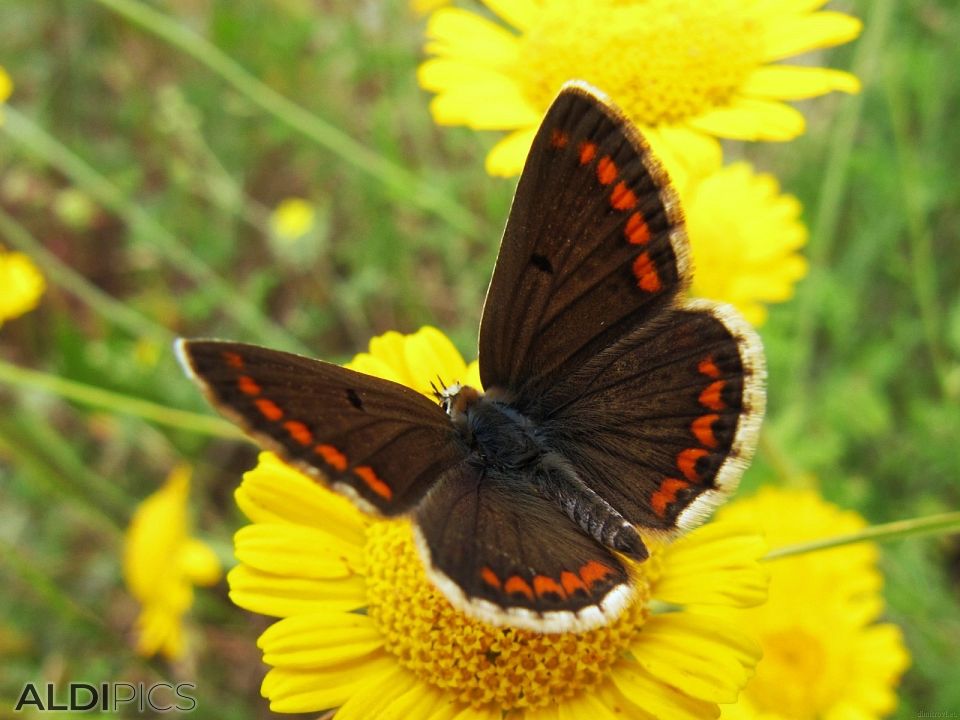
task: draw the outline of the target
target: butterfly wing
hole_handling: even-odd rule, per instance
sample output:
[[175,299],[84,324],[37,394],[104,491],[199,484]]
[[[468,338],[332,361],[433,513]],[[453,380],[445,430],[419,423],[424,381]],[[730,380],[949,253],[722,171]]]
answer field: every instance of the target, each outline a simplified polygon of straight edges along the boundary
[[179,340],[177,348],[183,365],[202,387],[213,405],[261,444],[277,453],[286,461],[356,501],[363,509],[389,516],[405,512],[417,503],[444,471],[465,459],[466,450],[444,411],[435,403],[405,386],[309,358],[240,343],[200,340]]
[[687,529],[699,523],[714,505],[734,489],[753,453],[764,409],[764,365],[760,340],[752,329],[731,307],[706,301],[689,301],[619,340],[551,388],[543,404],[551,409],[542,426],[548,443],[572,463],[584,481],[631,523],[649,529]]
[[566,85],[548,111],[532,145],[515,197],[484,307],[479,340],[480,368],[484,387],[509,390],[512,402],[523,412],[559,377],[582,364],[641,323],[670,307],[688,282],[687,242],[677,201],[664,174],[633,125],[589,87],[575,83]]
[[617,616],[633,594],[624,564],[607,549],[583,533],[553,503],[537,495],[521,477],[496,471],[477,459],[473,458],[449,470],[415,511],[417,543],[431,579],[457,607],[493,624],[520,627],[540,632],[580,631],[595,627]]

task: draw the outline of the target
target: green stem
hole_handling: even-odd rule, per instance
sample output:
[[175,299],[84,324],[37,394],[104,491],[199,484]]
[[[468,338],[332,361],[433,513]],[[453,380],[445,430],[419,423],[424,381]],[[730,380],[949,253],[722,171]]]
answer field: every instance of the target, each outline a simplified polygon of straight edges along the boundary
[[[860,93],[845,101],[836,121],[829,145],[818,202],[815,222],[811,230],[808,254],[813,274],[822,270],[828,262],[836,240],[840,214],[847,195],[850,173],[850,157],[863,113],[866,93]],[[815,348],[815,337],[820,316],[816,306],[820,301],[817,284],[809,281],[798,285],[797,308],[798,324],[793,345],[793,366],[787,375],[793,379],[791,385],[796,390],[791,402],[795,406],[805,407],[808,395],[801,391],[807,387]],[[873,66],[883,53],[883,45],[895,6],[894,0],[879,0],[871,5],[872,13],[865,23],[866,31],[858,44],[851,70],[867,83],[876,75]]]
[[135,0],[94,0],[143,30],[156,36],[187,54],[219,76],[247,99],[285,124],[309,138],[328,151],[376,179],[410,204],[440,217],[457,230],[469,236],[476,236],[478,229],[476,219],[443,189],[430,183],[368,148],[341,130],[331,125],[263,83],[218,48],[187,29],[165,14]]
[[116,413],[130,415],[171,427],[228,439],[243,438],[242,433],[232,424],[222,419],[167,407],[162,405],[69,380],[49,374],[23,368],[0,360],[0,381],[16,387],[43,391],[89,406],[102,408]]
[[168,345],[175,336],[172,332],[105,293],[44,248],[41,243],[0,206],[0,234],[10,245],[27,254],[42,268],[46,277],[88,305],[108,321],[125,330],[135,337],[149,337],[161,344]]
[[862,542],[884,542],[931,534],[943,534],[960,533],[960,512],[949,512],[924,517],[869,526],[855,533],[831,537],[785,546],[771,550],[763,559],[773,560],[835,548]]
[[263,341],[272,345],[301,352],[306,352],[305,346],[284,330],[265,317],[259,309],[198,257],[173,234],[165,229],[137,204],[130,201],[122,190],[65,146],[14,108],[5,106],[5,122],[0,129],[34,155],[62,172],[106,207],[112,210],[126,222],[132,232],[153,244],[171,264],[205,290],[218,299],[224,312]]

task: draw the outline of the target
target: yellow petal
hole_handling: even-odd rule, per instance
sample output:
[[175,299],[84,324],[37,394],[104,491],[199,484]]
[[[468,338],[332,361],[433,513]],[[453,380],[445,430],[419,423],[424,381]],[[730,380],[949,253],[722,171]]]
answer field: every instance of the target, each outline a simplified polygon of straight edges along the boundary
[[335,580],[299,578],[274,575],[240,565],[231,570],[227,577],[230,588],[229,596],[235,604],[250,611],[277,617],[287,617],[301,613],[346,612],[366,606],[366,583],[362,576],[355,575]]
[[747,634],[745,629],[723,618],[695,614],[690,612],[676,612],[651,616],[631,648],[633,659],[651,675],[683,689],[686,693],[706,701],[721,703],[733,703],[750,676],[760,656],[760,648]]
[[501,73],[487,70],[454,60],[436,59],[422,63],[418,72],[419,81],[424,88],[438,93],[429,106],[436,123],[451,125],[462,124],[475,129],[510,129],[538,123],[542,113],[528,101],[517,84]]
[[351,696],[341,707],[337,714],[337,720],[369,720],[373,718],[380,718],[389,706],[408,691],[411,687],[419,682],[415,677],[397,664],[391,670],[370,682],[360,691]]
[[732,139],[749,140],[789,140],[803,133],[805,126],[804,117],[799,111],[782,103],[773,101],[747,98],[738,98],[728,106],[717,108],[697,117],[689,119],[688,123],[692,128],[708,133]]
[[351,502],[322,487],[316,482],[282,462],[273,453],[261,453],[257,467],[245,473],[243,482],[235,494],[238,505],[247,517],[256,522],[282,522],[311,526],[322,529],[340,539],[344,544],[360,547],[365,543],[363,517]]
[[445,383],[449,384],[465,376],[466,366],[462,356],[447,336],[434,327],[426,326],[408,338],[405,350],[406,362],[418,380],[412,387],[425,394],[429,395],[433,392],[430,383],[438,377]]
[[487,155],[485,166],[487,172],[494,176],[509,177],[519,175],[524,165],[536,132],[536,127],[515,131],[504,138],[495,145]]
[[616,689],[629,701],[658,719],[683,720],[700,720],[716,717],[716,705],[694,698],[671,685],[665,684],[635,664],[621,661],[611,671],[610,676]]
[[364,692],[368,686],[397,667],[396,659],[391,655],[381,654],[337,667],[320,670],[306,670],[291,668],[274,668],[265,675],[261,688],[261,694],[270,699],[270,710],[283,713],[310,712],[316,713],[318,709],[338,707],[359,692]]
[[270,626],[259,638],[258,645],[263,651],[263,661],[267,664],[278,667],[326,669],[339,667],[346,663],[356,663],[383,647],[383,637],[369,617],[355,613],[325,612],[304,614],[286,618]]
[[456,8],[446,8],[433,13],[428,22],[426,30],[427,41],[425,47],[427,54],[440,55],[454,59],[468,60],[485,66],[507,69],[516,63],[520,46],[517,37],[502,27],[472,12]]
[[313,527],[291,524],[256,523],[242,528],[235,534],[235,553],[238,561],[264,572],[292,577],[327,579],[345,578],[357,572],[362,566],[362,553],[360,547],[344,542],[332,534]]
[[534,0],[481,0],[484,4],[500,17],[517,29],[524,31],[530,29],[537,21],[542,11],[538,2]]
[[765,60],[769,62],[778,60],[817,49],[830,47],[847,42],[857,37],[862,29],[862,23],[859,19],[842,13],[825,11],[802,17],[786,15],[767,23],[764,29]]
[[479,368],[479,360],[474,360],[468,365],[462,382],[465,384],[478,389],[482,389],[482,385]]
[[359,353],[349,362],[344,365],[346,368],[369,375],[401,384],[407,384],[408,378],[398,371],[397,367],[390,364],[381,358],[369,353]]
[[192,538],[187,540],[181,549],[181,567],[187,579],[195,585],[207,586],[215,584],[222,577],[223,571],[220,561],[211,547],[199,539]]
[[773,65],[759,68],[747,79],[741,90],[746,95],[769,99],[795,100],[814,97],[834,91],[857,93],[861,88],[858,78],[850,73],[827,68]]

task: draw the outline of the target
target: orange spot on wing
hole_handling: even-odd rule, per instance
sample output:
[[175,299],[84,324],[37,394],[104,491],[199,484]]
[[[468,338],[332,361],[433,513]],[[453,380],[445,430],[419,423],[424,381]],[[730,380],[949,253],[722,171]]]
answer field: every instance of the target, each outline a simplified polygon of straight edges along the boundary
[[501,583],[495,572],[489,567],[486,566],[481,569],[481,577],[484,582],[498,590],[501,589]]
[[677,492],[689,486],[688,482],[674,478],[666,478],[661,483],[660,487],[651,497],[651,504],[654,511],[657,515],[662,517],[665,515],[667,506],[676,501]]
[[718,444],[718,440],[714,434],[712,426],[719,419],[719,415],[715,414],[708,414],[698,418],[691,423],[691,432],[702,445],[709,448],[715,448]]
[[676,461],[678,467],[683,475],[690,481],[695,482],[699,481],[699,475],[696,469],[696,463],[701,458],[708,455],[708,451],[702,448],[689,448],[678,453]]
[[284,423],[284,427],[295,441],[303,445],[309,445],[313,440],[312,434],[305,424],[299,421],[292,420]]
[[504,590],[509,594],[522,594],[530,600],[534,600],[534,592],[528,583],[520,576],[514,575],[509,578],[504,585]]
[[346,456],[333,446],[328,444],[319,444],[314,447],[314,452],[321,456],[324,461],[340,472],[346,470],[348,464]]
[[562,599],[566,599],[566,594],[562,586],[553,579],[544,575],[536,575],[533,579],[533,588],[536,595],[541,597],[549,593],[555,594]]
[[608,156],[603,156],[598,162],[596,171],[599,182],[604,185],[608,185],[612,183],[616,180],[618,173],[616,165],[612,159]]
[[634,262],[633,267],[633,272],[638,281],[638,286],[642,289],[648,292],[655,292],[661,289],[661,283],[655,266],[648,253],[644,252],[639,255]]
[[551,144],[554,148],[561,149],[566,147],[569,141],[569,135],[561,130],[554,128],[551,134]]
[[589,594],[589,590],[579,576],[572,572],[568,571],[562,571],[560,578],[561,584],[567,596],[572,595],[578,591],[582,591]]
[[624,181],[619,181],[611,193],[610,200],[611,206],[618,210],[624,211],[632,209],[637,205],[637,198],[631,189],[629,189]]
[[354,473],[364,481],[364,482],[374,493],[387,500],[392,499],[392,490],[384,481],[379,478],[373,469],[369,466],[359,466],[354,469]]
[[250,376],[244,375],[238,376],[237,384],[241,392],[248,395],[257,395],[262,391],[260,387]]
[[650,239],[650,231],[641,212],[635,212],[630,217],[627,222],[625,229],[625,234],[628,241],[632,244],[646,244]]
[[580,569],[579,574],[584,583],[591,586],[600,582],[604,581],[607,577],[617,573],[614,569],[596,560],[592,560],[585,564]]
[[271,421],[276,421],[282,418],[284,413],[274,402],[266,398],[257,398],[254,402],[261,413],[265,418]]
[[226,351],[222,353],[222,357],[227,364],[231,367],[237,369],[243,368],[244,364],[243,358],[237,353],[230,351]]
[[586,165],[592,161],[596,154],[597,148],[596,144],[584,140],[579,147],[579,160],[582,165]]
[[722,398],[722,392],[725,384],[725,380],[717,380],[705,388],[701,393],[699,397],[699,402],[707,408],[718,411],[725,409],[726,406]]
[[715,363],[711,355],[706,357],[698,363],[698,370],[700,373],[712,378],[719,378],[722,374],[720,369]]

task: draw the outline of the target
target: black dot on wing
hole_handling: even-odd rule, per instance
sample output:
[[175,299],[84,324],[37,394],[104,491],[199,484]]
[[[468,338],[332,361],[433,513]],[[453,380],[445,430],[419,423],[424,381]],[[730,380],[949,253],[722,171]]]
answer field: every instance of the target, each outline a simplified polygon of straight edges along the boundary
[[347,398],[349,401],[356,409],[361,410],[363,409],[363,403],[357,392],[352,388],[347,390]]
[[531,255],[530,264],[542,272],[549,274],[553,274],[554,270],[552,265],[547,257],[541,254],[535,253]]

